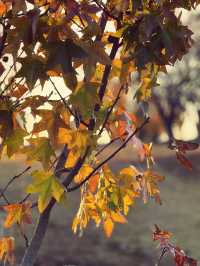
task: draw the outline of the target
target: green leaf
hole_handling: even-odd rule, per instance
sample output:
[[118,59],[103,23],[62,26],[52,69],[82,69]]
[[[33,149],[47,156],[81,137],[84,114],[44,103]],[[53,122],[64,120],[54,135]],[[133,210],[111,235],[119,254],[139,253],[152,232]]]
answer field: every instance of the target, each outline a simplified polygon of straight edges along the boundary
[[55,157],[55,153],[54,150],[53,150],[48,138],[42,137],[34,139],[34,138],[28,140],[28,142],[31,144],[23,149],[23,150],[27,155],[27,159],[30,160],[35,160],[41,162],[42,166],[43,164],[44,169],[46,169],[50,166],[51,162],[51,157]]
[[26,192],[31,194],[36,193],[40,194],[39,195],[38,200],[38,208],[41,214],[44,210],[45,210],[52,197],[56,199],[57,202],[59,202],[64,192],[64,188],[63,186],[54,175],[50,172],[38,171],[36,171],[32,173],[33,180],[34,179],[32,184],[28,185],[27,189],[26,187]]
[[100,84],[92,82],[87,82],[89,83],[86,83],[81,87],[73,94],[71,95],[70,100],[69,100],[71,104],[73,104],[76,109],[79,110],[84,119],[90,118],[91,114],[91,112],[94,108],[94,107],[99,101],[97,90]]
[[10,158],[14,153],[15,153],[19,151],[21,146],[24,144],[24,137],[27,136],[27,132],[24,130],[20,128],[15,128],[17,129],[13,130],[12,134],[7,137],[3,143],[5,145],[7,145],[7,153]]

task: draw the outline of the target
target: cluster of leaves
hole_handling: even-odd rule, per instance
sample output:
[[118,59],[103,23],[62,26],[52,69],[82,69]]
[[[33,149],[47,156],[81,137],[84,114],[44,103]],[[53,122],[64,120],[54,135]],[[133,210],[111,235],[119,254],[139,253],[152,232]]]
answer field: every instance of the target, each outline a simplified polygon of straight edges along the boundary
[[[124,215],[127,215],[129,210],[130,206],[134,205],[136,199],[141,197],[145,204],[147,202],[149,197],[154,198],[159,204],[160,202],[159,191],[157,183],[165,179],[151,170],[150,168],[143,172],[139,172],[133,165],[123,169],[117,174],[112,172],[108,165],[104,165],[98,175],[93,175],[81,190],[81,204],[72,226],[73,231],[76,232],[79,225],[80,233],[86,226],[90,219],[94,221],[98,227],[102,221],[105,233],[109,238],[113,230],[115,222],[122,223],[126,222]],[[80,173],[75,178],[75,182],[81,182],[86,174],[89,175],[92,171],[91,167],[86,166],[82,169],[86,173]]]
[[[15,179],[21,177],[24,171],[10,180],[0,194],[6,202],[3,209],[8,213],[4,225],[7,229],[15,223],[19,227],[25,239],[24,224],[31,222],[31,208],[38,207],[41,219],[46,210],[51,209],[56,202],[63,204],[66,200],[66,194],[80,188],[81,196],[80,207],[73,221],[72,229],[75,233],[79,227],[81,233],[91,219],[98,225],[102,224],[106,235],[111,236],[115,222],[125,223],[129,208],[139,197],[146,203],[151,196],[160,204],[158,183],[165,178],[154,172],[154,161],[152,155],[152,144],[143,143],[136,135],[149,121],[149,117],[128,111],[124,100],[126,93],[132,89],[132,73],[138,72],[138,86],[135,96],[140,103],[148,101],[153,87],[157,86],[157,77],[160,72],[166,72],[166,66],[173,64],[187,53],[192,43],[192,32],[181,23],[181,16],[176,16],[175,9],[180,8],[190,9],[195,7],[200,1],[142,1],[116,0],[112,1],[86,0],[23,0],[19,1],[0,0],[0,22],[2,33],[0,40],[0,72],[1,76],[0,89],[0,155],[11,157],[21,154],[25,155],[25,160],[31,164],[36,160],[42,166],[30,174],[34,181],[25,188],[26,197],[12,205],[5,195],[7,189]],[[146,166],[141,172],[132,165],[114,174],[107,163],[126,146],[129,141],[138,153],[140,161],[146,160]],[[0,245],[0,258],[14,264],[13,253],[14,245],[13,238],[2,238]],[[118,139],[118,148],[103,160],[99,154]],[[99,144],[103,132],[110,136],[110,142],[102,149]],[[36,193],[38,197],[37,203],[26,200]],[[65,85],[62,89],[57,85],[57,80],[63,80]],[[185,151],[178,146],[178,155],[183,157]],[[33,118],[32,128],[27,118],[27,114]],[[44,97],[41,93],[48,86],[48,92]],[[7,67],[8,61],[12,66]],[[40,93],[36,90],[40,86]]]
[[155,241],[159,241],[159,246],[161,250],[161,254],[159,260],[158,265],[160,264],[161,260],[165,254],[170,253],[172,256],[174,260],[176,266],[197,266],[197,261],[194,259],[190,257],[188,257],[182,249],[174,245],[170,242],[170,239],[172,235],[170,232],[161,230],[156,224],[155,226],[155,230],[153,233],[153,240]]

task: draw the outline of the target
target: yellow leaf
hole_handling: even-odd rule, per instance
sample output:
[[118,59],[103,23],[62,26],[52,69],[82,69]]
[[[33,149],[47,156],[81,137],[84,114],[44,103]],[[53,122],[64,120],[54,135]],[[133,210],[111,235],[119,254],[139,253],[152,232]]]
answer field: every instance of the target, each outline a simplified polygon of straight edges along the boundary
[[148,77],[144,77],[142,80],[142,83],[138,91],[137,96],[138,100],[141,101],[147,101],[151,96],[152,83],[152,79]]
[[63,184],[62,186],[56,177],[52,180],[52,194],[54,198],[55,198],[57,202],[60,202],[60,200],[64,192],[64,189]]
[[85,179],[85,177],[86,177],[92,172],[93,168],[88,164],[84,164],[81,168],[78,174],[75,176],[74,180],[76,183],[80,183],[81,181]]
[[127,221],[125,217],[120,212],[116,213],[117,212],[111,212],[111,217],[114,222],[117,222],[122,224],[127,223]]
[[112,234],[114,228],[114,224],[110,218],[107,218],[106,221],[105,219],[103,223],[104,231],[107,237],[110,237]]
[[68,144],[68,148],[71,149],[81,149],[81,150],[86,147],[87,143],[89,140],[89,135],[87,130],[71,130],[63,128],[61,128],[59,129],[58,138],[58,142],[61,144]]
[[133,177],[139,174],[139,171],[132,165],[129,167],[127,167],[123,169],[120,171],[120,175],[127,175]]
[[14,238],[12,237],[4,237],[0,239],[0,260],[3,260],[4,264],[4,265],[8,262],[12,265],[16,264],[15,263],[14,249],[15,247],[14,242]]
[[72,138],[71,132],[72,132],[71,130],[64,128],[59,128],[58,139],[59,144],[69,144],[71,142]]
[[72,150],[69,154],[66,162],[65,165],[66,168],[70,168],[74,166],[77,161],[77,160],[80,155],[77,151],[77,153],[74,153]]

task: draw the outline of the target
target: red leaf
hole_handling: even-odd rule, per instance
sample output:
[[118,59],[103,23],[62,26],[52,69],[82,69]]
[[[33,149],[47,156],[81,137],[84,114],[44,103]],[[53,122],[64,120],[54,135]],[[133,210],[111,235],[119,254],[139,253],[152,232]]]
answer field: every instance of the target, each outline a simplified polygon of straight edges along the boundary
[[169,143],[169,148],[173,150],[178,150],[184,153],[187,151],[195,150],[199,148],[199,144],[197,143],[185,141],[173,139],[171,139]]
[[191,171],[193,168],[192,164],[189,159],[186,158],[182,152],[177,151],[176,154],[176,156],[179,162],[187,169]]

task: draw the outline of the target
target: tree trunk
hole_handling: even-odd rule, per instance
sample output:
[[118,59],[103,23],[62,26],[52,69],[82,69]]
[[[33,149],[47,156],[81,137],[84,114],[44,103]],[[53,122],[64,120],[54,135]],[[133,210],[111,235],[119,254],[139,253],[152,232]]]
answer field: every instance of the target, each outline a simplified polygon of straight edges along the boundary
[[32,266],[35,264],[37,257],[39,251],[47,229],[50,216],[50,213],[55,203],[55,200],[51,200],[51,201],[48,206],[45,210],[40,216],[35,230],[33,234],[33,237],[30,244],[25,253],[21,263],[20,266]]

